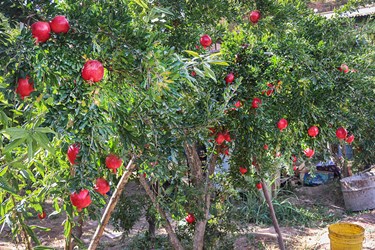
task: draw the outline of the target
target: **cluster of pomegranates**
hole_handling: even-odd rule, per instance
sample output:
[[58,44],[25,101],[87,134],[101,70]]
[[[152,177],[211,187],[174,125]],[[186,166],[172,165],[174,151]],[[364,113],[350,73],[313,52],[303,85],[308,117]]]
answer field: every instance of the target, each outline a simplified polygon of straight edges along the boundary
[[[90,197],[89,190],[83,189],[78,192],[73,192],[70,196],[71,204],[76,207],[79,212],[84,208],[88,207],[91,203],[91,199]],[[122,159],[117,156],[118,155],[113,154],[109,154],[105,159],[105,163],[106,167],[116,173],[117,169],[121,167],[122,163]],[[94,190],[100,194],[104,195],[110,191],[110,186],[108,182],[105,178],[101,177],[96,179],[96,182],[94,186]],[[77,164],[77,158],[80,151],[80,146],[76,142],[68,147],[67,155],[69,162],[73,165]]]
[[[36,22],[31,25],[31,31],[32,35],[36,40],[36,44],[43,43],[47,41],[51,36],[51,32],[58,34],[62,33],[66,33],[70,30],[70,25],[68,21],[65,16],[58,15],[49,22],[45,22],[41,21]],[[102,64],[97,60],[88,60],[84,65],[82,69],[81,74],[82,78],[89,83],[98,82],[103,79],[104,73],[104,68]],[[25,78],[19,78],[16,87],[16,92],[20,95],[21,99],[23,99],[31,94],[35,90],[34,85],[29,76]]]

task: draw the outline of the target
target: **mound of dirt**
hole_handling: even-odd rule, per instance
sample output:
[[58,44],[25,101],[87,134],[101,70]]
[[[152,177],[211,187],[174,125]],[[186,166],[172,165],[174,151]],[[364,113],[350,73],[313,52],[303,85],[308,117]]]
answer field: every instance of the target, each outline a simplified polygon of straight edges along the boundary
[[333,206],[344,209],[344,202],[339,181],[335,179],[335,181],[322,185],[316,186],[301,186],[297,188],[292,192],[297,196],[300,203],[322,205],[329,206]]

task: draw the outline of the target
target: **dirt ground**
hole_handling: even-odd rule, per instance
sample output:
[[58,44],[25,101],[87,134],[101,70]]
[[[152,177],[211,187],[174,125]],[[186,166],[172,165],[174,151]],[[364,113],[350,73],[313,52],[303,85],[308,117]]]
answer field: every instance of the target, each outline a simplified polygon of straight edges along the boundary
[[[308,207],[318,203],[326,206],[328,211],[337,214],[339,221],[355,223],[365,228],[365,240],[363,244],[363,249],[368,250],[375,250],[375,210],[364,212],[347,214],[344,209],[344,205],[339,191],[331,185],[325,185],[314,187],[300,187],[293,191],[297,196],[290,198],[290,202]],[[283,227],[281,228],[286,245],[286,249],[301,250],[309,250],[330,249],[330,241],[328,237],[328,226],[311,228],[299,227],[295,227]],[[233,236],[235,239],[233,249],[241,250],[244,249],[278,249],[276,234],[273,227],[261,227],[253,224],[249,224],[244,234]],[[50,228],[51,230],[47,232],[38,231],[37,233],[43,245],[58,249],[63,249],[64,243],[62,223],[65,219],[63,215],[51,216],[44,220],[34,219],[30,222],[32,224]],[[144,217],[136,224],[127,237],[126,241],[122,240],[122,232],[116,232],[111,225],[108,225],[100,242],[106,250],[112,250],[129,249],[126,244],[138,234],[147,230],[148,225]],[[24,249],[24,245],[17,245],[11,242],[9,227],[4,229],[0,236],[0,250]],[[83,230],[83,241],[87,247],[97,226],[98,222],[94,221],[86,221]],[[165,235],[165,230],[159,229],[157,235]],[[52,213],[52,206],[49,210],[46,205],[47,214]],[[129,187],[134,189],[136,187]]]

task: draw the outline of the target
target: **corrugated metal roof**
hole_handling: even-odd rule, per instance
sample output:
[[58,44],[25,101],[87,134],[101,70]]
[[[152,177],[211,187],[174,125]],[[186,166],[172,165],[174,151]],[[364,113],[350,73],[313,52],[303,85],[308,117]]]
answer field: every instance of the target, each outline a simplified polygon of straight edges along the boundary
[[[375,6],[373,6],[371,7],[361,8],[356,11],[352,12],[346,12],[342,14],[340,14],[340,17],[349,17],[366,16],[371,15],[375,13]],[[319,14],[324,16],[328,18],[330,18],[337,14],[333,12],[326,12],[324,13],[319,13]]]

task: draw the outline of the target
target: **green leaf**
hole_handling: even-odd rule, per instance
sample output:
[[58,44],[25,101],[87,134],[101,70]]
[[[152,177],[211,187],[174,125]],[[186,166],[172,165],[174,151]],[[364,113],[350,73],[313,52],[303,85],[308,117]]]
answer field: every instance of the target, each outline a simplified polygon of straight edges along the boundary
[[39,240],[32,229],[27,225],[25,223],[21,222],[22,226],[26,232],[32,239],[36,244],[40,245],[40,241]]
[[27,140],[28,151],[28,155],[29,163],[32,159],[34,154],[33,149],[33,139],[32,137],[28,137]]
[[[51,230],[50,228],[40,226],[36,225],[30,225],[30,228],[33,229],[39,229],[39,230],[47,232]],[[47,249],[49,249],[48,247]]]
[[53,250],[56,248],[51,247],[41,246],[36,246],[32,249],[37,250]]
[[30,170],[26,169],[24,169],[20,171],[21,174],[24,178],[33,182],[36,182],[36,180],[33,174]]
[[148,9],[148,7],[146,3],[144,1],[140,0],[133,0],[134,2],[140,6],[145,9]]
[[0,177],[1,177],[7,172],[8,168],[8,166],[5,166],[0,172]]
[[17,195],[17,190],[15,190],[12,186],[8,184],[4,178],[0,178],[0,189],[2,189],[12,194]]
[[163,13],[169,15],[175,15],[170,11],[168,11],[170,10],[166,8],[154,7],[153,9],[158,13]]
[[199,54],[197,52],[189,50],[185,50],[185,52],[194,57],[199,57]]
[[55,152],[54,148],[50,146],[50,143],[47,136],[45,134],[36,132],[32,136],[39,145],[43,148],[47,150],[53,154],[55,154]]
[[69,239],[71,235],[70,236],[71,231],[71,227],[72,227],[71,223],[69,219],[66,219],[64,225],[64,233],[65,239]]
[[205,74],[215,81],[216,83],[217,81],[215,75],[215,74],[211,69],[210,67],[205,64],[203,66]]
[[35,128],[34,131],[42,133],[52,133],[56,135],[58,134],[50,128],[46,127],[37,127],[39,128]]
[[216,60],[218,61],[208,61],[208,63],[215,65],[228,66],[230,65],[226,62],[224,61]]
[[4,111],[0,111],[0,123],[6,126],[7,126],[9,118],[8,117],[5,113]]
[[28,132],[27,130],[23,128],[18,128],[14,127],[12,128],[8,128],[2,131],[0,131],[1,133],[10,135],[13,140],[21,138],[23,138],[27,137],[29,133]]
[[12,142],[5,146],[5,149],[4,147],[3,152],[4,154],[11,151],[15,148],[22,144],[26,139],[27,138],[20,138],[18,139],[12,141]]

